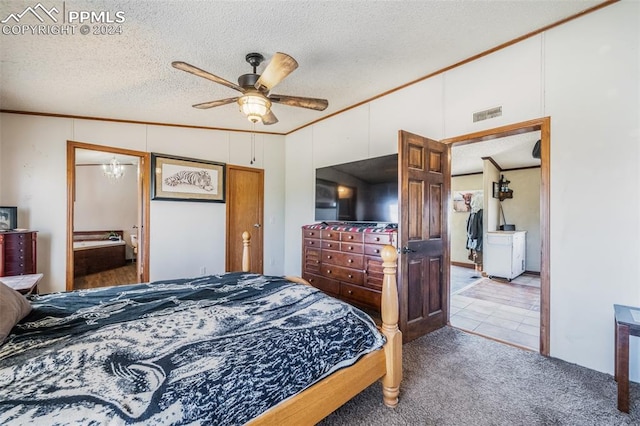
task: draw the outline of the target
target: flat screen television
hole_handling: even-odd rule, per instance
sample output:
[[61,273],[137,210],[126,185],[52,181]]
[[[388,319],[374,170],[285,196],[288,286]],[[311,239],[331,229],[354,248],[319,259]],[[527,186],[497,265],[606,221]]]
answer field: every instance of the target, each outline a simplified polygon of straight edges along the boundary
[[383,223],[398,223],[398,154],[393,154],[357,161],[329,166],[316,169],[315,206],[315,221],[323,221],[368,222]]

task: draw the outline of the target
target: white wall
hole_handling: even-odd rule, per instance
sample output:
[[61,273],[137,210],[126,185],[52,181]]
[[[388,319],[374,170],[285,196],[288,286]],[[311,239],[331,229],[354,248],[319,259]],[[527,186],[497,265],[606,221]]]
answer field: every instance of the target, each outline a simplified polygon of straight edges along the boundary
[[[602,371],[613,372],[613,303],[640,306],[640,225],[639,221],[640,91],[640,39],[638,21],[640,2],[630,1],[618,3],[549,31],[545,36],[545,113],[551,117],[551,318],[551,347],[552,355]],[[640,347],[637,339],[632,338],[631,363],[633,376],[637,382],[640,377]]]
[[[285,273],[300,273],[300,222],[313,222],[313,169],[319,166],[397,151],[396,131],[410,125],[417,133],[433,138],[450,137],[545,116],[551,116],[551,198],[550,203],[551,355],[600,371],[613,373],[613,302],[640,306],[640,216],[638,212],[640,195],[639,86],[639,2],[619,2],[485,57],[361,106],[286,136],[286,175],[287,183],[285,243]],[[503,105],[503,117],[471,124],[472,112],[499,105]],[[635,338],[631,340],[632,380],[639,381],[640,349]],[[322,154],[315,148],[323,146]]]
[[121,178],[114,180],[105,176],[101,165],[78,165],[76,169],[75,200],[74,213],[74,230],[79,231],[106,230],[124,230],[128,232],[137,222],[138,187],[137,182],[137,165],[123,165],[125,172]]
[[136,231],[133,227],[138,221],[137,215],[138,207],[138,165],[123,165],[125,172],[123,176],[117,180],[111,179],[105,176],[101,165],[76,165],[76,175],[74,210],[74,231],[98,231],[123,230],[123,239],[126,243],[126,258],[131,260],[134,256],[130,235]]
[[[156,152],[241,165],[265,169],[265,215],[264,236],[265,273],[282,275],[284,266],[283,243],[280,236],[284,234],[284,136],[255,135],[255,161],[252,165],[251,134],[210,130],[62,118],[32,116],[2,113],[0,117],[0,183],[0,205],[17,205],[19,209],[19,222],[21,227],[38,230],[38,272],[44,273],[40,292],[60,291],[65,289],[66,245],[66,142],[70,140],[147,152]],[[204,266],[208,273],[224,272],[226,210],[224,203],[182,202],[151,200],[150,215],[150,280],[196,276]]]
[[517,230],[523,230],[527,231],[526,238],[526,248],[525,271],[540,272],[541,258],[540,217],[540,189],[541,173],[540,168],[534,168],[530,169],[526,169],[501,172],[510,183],[509,188],[513,190],[513,199],[505,199],[502,203],[503,210],[508,223],[515,224]]

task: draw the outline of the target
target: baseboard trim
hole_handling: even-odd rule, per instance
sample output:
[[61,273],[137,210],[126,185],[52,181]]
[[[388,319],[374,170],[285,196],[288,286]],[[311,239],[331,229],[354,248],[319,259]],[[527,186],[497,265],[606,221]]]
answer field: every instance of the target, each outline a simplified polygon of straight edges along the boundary
[[449,263],[453,266],[456,266],[463,267],[471,269],[475,269],[476,265],[474,263],[470,263],[458,262],[453,261]]

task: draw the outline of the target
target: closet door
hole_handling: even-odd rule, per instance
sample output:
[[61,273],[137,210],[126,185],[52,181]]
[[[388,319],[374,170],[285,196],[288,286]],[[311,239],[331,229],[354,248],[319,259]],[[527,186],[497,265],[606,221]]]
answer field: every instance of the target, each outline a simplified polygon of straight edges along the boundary
[[256,273],[263,273],[263,216],[264,194],[264,170],[231,165],[226,165],[226,172],[227,185],[226,190],[227,217],[226,250],[226,271],[240,271],[242,267],[242,233],[247,230],[251,235],[250,255],[251,259],[251,266],[250,271]]

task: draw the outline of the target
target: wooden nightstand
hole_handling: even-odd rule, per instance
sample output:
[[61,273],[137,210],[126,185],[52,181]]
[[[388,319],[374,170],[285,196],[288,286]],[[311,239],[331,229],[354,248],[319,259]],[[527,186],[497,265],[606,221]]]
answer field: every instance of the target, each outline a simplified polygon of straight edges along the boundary
[[37,274],[32,274],[0,277],[0,282],[17,291],[22,294],[26,294],[37,293],[37,288],[38,282],[42,279],[43,275],[41,272]]

